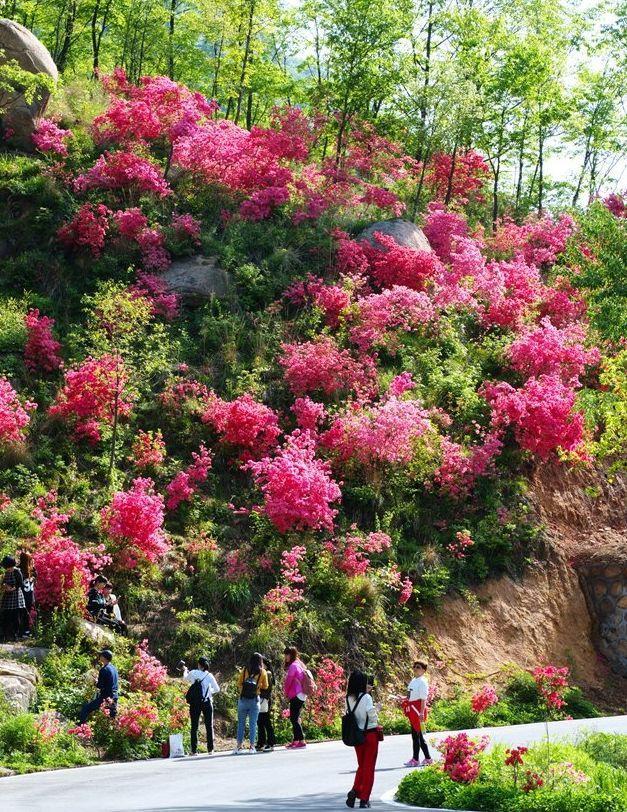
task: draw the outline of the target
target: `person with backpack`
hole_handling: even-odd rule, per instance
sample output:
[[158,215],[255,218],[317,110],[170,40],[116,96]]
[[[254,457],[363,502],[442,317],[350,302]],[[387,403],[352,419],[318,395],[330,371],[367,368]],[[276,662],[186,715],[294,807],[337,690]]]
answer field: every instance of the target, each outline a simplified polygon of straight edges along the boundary
[[260,691],[260,707],[257,726],[258,731],[257,752],[273,752],[275,744],[275,735],[272,720],[271,709],[272,711],[272,692],[275,681],[273,672],[265,655],[262,660],[267,673],[268,681],[268,688]]
[[297,648],[293,646],[287,646],[284,651],[284,663],[286,670],[284,682],[284,694],[289,702],[290,720],[293,731],[293,740],[290,744],[286,745],[286,749],[301,749],[307,747],[302,726],[300,722],[300,716],[308,696],[315,692],[315,683],[312,675],[300,658]]
[[[239,691],[239,696],[237,708],[238,717],[237,736],[237,744],[233,754],[238,755],[242,753],[252,754],[256,753],[255,743],[260,705],[260,695],[262,691],[267,691],[269,686],[267,672],[263,665],[263,659],[261,654],[255,652],[251,657],[247,666],[240,671],[237,683]],[[247,718],[249,723],[249,748],[244,750],[243,746]]]
[[191,728],[191,755],[197,755],[198,739],[198,731],[201,714],[203,717],[206,731],[207,753],[212,754],[214,747],[213,709],[212,697],[220,691],[220,687],[209,669],[209,660],[205,657],[198,657],[197,668],[188,670],[184,662],[180,662],[183,669],[183,678],[191,684],[186,694],[186,700],[189,705]]
[[370,808],[370,797],[374,783],[375,769],[381,732],[378,722],[378,707],[374,703],[372,697],[368,692],[368,678],[363,672],[356,670],[351,673],[348,682],[346,700],[346,713],[342,719],[342,738],[344,743],[355,748],[358,765],[352,789],[347,793],[346,806],[354,808],[356,800],[360,800],[359,808]]

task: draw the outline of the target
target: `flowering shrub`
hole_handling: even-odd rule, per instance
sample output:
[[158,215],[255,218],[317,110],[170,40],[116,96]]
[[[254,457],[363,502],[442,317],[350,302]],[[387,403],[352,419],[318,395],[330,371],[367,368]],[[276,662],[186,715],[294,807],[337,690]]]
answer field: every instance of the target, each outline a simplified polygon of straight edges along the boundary
[[201,227],[200,222],[190,214],[173,214],[171,225],[177,239],[190,241],[193,245],[200,245]]
[[206,481],[213,460],[210,453],[202,443],[198,451],[192,453],[193,463],[183,471],[179,472],[166,488],[167,497],[166,506],[167,510],[175,510],[183,501],[189,501],[196,492],[201,484]]
[[60,128],[55,122],[50,119],[41,118],[37,122],[31,137],[35,146],[40,152],[47,153],[49,152],[57,155],[63,157],[68,154],[67,141],[72,134],[70,130]]
[[343,668],[331,658],[325,657],[316,668],[316,691],[310,699],[310,709],[312,721],[319,726],[331,725],[339,716],[342,711],[345,693],[346,676]]
[[221,442],[240,449],[242,458],[247,459],[265,455],[275,446],[280,433],[277,415],[272,409],[257,401],[248,392],[229,403],[210,393],[205,402],[205,408],[201,416],[202,421],[213,426],[220,436]]
[[424,289],[428,281],[433,280],[442,270],[441,263],[434,252],[418,250],[399,245],[391,236],[376,231],[373,236],[375,241],[374,246],[366,241],[361,243],[361,248],[368,260],[369,273],[376,284],[383,288],[397,285],[419,291]]
[[475,545],[468,531],[460,531],[456,533],[455,540],[449,544],[448,544],[446,548],[453,557],[459,560],[466,558],[468,549]]
[[434,481],[443,491],[456,498],[464,497],[470,492],[478,477],[492,473],[494,460],[499,454],[503,445],[498,430],[485,435],[483,441],[474,446],[466,447],[447,438],[442,436],[440,448],[442,458],[439,466],[434,473]]
[[123,709],[115,718],[115,729],[124,736],[131,739],[148,738],[152,738],[155,726],[158,724],[159,718],[157,710],[147,702],[144,701],[134,707],[128,707]]
[[84,592],[95,575],[111,562],[110,557],[104,554],[104,549],[101,545],[93,549],[82,549],[66,532],[66,526],[70,515],[61,513],[56,508],[57,498],[56,492],[51,492],[38,499],[33,515],[40,525],[34,543],[33,563],[37,572],[37,600],[40,607],[47,609],[62,606],[73,588],[78,587]]
[[458,240],[468,236],[468,228],[465,218],[460,214],[445,209],[440,203],[430,203],[428,209],[428,213],[423,228],[424,233],[433,249],[441,261],[448,263],[452,261],[452,254]]
[[364,574],[370,566],[369,554],[380,553],[391,547],[391,538],[383,532],[374,532],[364,535],[353,532],[345,537],[325,542],[324,547],[331,553],[335,566],[350,577]]
[[109,506],[102,509],[101,514],[102,527],[114,544],[114,551],[121,566],[135,567],[140,561],[155,562],[170,549],[163,530],[164,514],[163,498],[154,492],[154,482],[149,478],[136,478],[133,482],[130,490],[115,493]]
[[134,440],[132,446],[132,452],[129,458],[137,469],[159,468],[163,462],[165,458],[166,449],[161,430],[147,432],[140,430]]
[[502,428],[513,424],[516,439],[521,446],[545,459],[558,450],[579,451],[583,441],[583,415],[574,409],[575,391],[555,376],[542,375],[538,378],[530,378],[521,389],[516,390],[506,382],[484,384],[482,392],[492,409],[492,422],[495,427]]
[[324,405],[316,402],[307,396],[302,398],[297,398],[292,405],[291,410],[295,416],[299,427],[304,430],[316,433],[326,416],[326,411]]
[[97,443],[101,438],[102,424],[112,424],[117,407],[117,414],[122,417],[126,416],[131,412],[132,404],[131,399],[125,399],[125,390],[128,376],[122,359],[116,355],[106,354],[98,358],[90,357],[66,372],[64,385],[58,393],[49,411],[51,415],[59,417],[73,426],[74,436],[78,439],[85,439],[91,443]]
[[323,311],[326,324],[330,327],[334,328],[339,326],[341,313],[350,305],[351,295],[349,291],[337,285],[325,285],[323,280],[310,274],[305,280],[293,283],[284,293],[285,298],[294,303],[301,304],[309,303]]
[[88,744],[93,738],[93,731],[91,727],[88,723],[84,723],[67,729],[67,733],[75,737],[84,744]]
[[604,206],[615,216],[618,218],[623,218],[627,217],[627,207],[624,196],[616,193],[612,193],[602,201]]
[[357,321],[357,325],[351,328],[349,335],[352,342],[362,351],[369,350],[373,345],[385,343],[389,349],[393,348],[394,342],[390,340],[388,331],[399,330],[403,332],[410,332],[435,319],[435,309],[427,294],[397,284],[379,294],[374,294],[358,299],[355,304],[352,321]]
[[94,258],[98,258],[104,249],[106,235],[109,228],[109,220],[110,210],[103,204],[84,203],[77,211],[70,222],[60,227],[57,233],[57,237],[63,246],[76,249],[85,248],[89,250]]
[[437,745],[444,757],[443,770],[454,781],[460,783],[472,783],[480,773],[480,764],[476,756],[486,748],[489,742],[488,738],[484,737],[478,741],[474,741],[468,737],[467,733],[461,733],[455,736],[449,736]]
[[131,152],[119,151],[117,152],[106,152],[98,158],[95,164],[87,171],[74,180],[74,189],[78,192],[84,192],[92,189],[109,190],[126,190],[130,195],[147,194],[153,194],[159,197],[165,197],[171,194],[171,189],[154,163]]
[[279,363],[284,369],[285,380],[293,394],[297,397],[316,392],[331,395],[342,391],[365,392],[372,391],[375,371],[373,359],[365,355],[358,361],[346,350],[340,350],[335,341],[328,336],[320,336],[316,340],[297,344],[285,343],[281,345],[282,354],[279,358]]
[[394,465],[407,465],[413,457],[415,441],[427,433],[432,427],[429,413],[415,400],[401,400],[393,396],[382,403],[369,407],[354,407],[334,419],[330,428],[321,436],[321,443],[338,455],[339,460],[354,460],[365,466],[372,466],[383,463]]
[[29,401],[20,401],[18,395],[6,377],[0,377],[0,443],[5,444],[19,443],[25,439],[25,431],[30,421],[29,412],[36,409],[36,403]]
[[62,345],[53,337],[52,330],[55,320],[49,317],[40,315],[39,309],[30,309],[24,318],[24,322],[27,332],[27,340],[24,350],[24,358],[26,366],[31,370],[40,370],[44,372],[53,372],[62,365],[62,360],[59,354]]
[[472,710],[479,715],[489,708],[497,704],[499,698],[493,686],[489,685],[484,685],[482,689],[474,694],[471,698],[471,704]]
[[566,704],[564,697],[565,692],[569,688],[568,679],[570,672],[568,667],[558,667],[551,665],[538,666],[531,672],[534,678],[539,692],[546,704],[549,710],[561,710]]
[[245,466],[252,474],[264,497],[263,511],[280,532],[284,533],[293,529],[332,530],[334,518],[338,511],[331,506],[341,498],[341,490],[330,474],[330,466],[315,457],[315,446],[312,435],[295,430],[273,457],[267,456],[258,461],[249,461]]
[[36,728],[39,739],[45,744],[49,744],[61,731],[61,723],[59,718],[52,712],[44,712],[39,717],[36,724]]
[[520,252],[525,262],[538,267],[547,267],[555,263],[556,259],[564,250],[568,240],[574,232],[575,228],[574,220],[568,214],[563,214],[555,221],[549,214],[542,217],[529,217],[523,224],[519,225],[510,220],[503,221],[489,244],[495,252],[508,256]]
[[459,153],[449,153],[437,152],[431,158],[426,178],[426,182],[431,188],[434,197],[438,200],[454,201],[462,205],[468,203],[472,198],[478,202],[482,201],[481,191],[490,173],[490,168],[484,157],[474,150],[469,150]]
[[129,685],[132,691],[141,691],[150,694],[154,694],[167,682],[167,668],[155,657],[148,650],[148,640],[142,640],[136,648],[136,653],[137,659],[130,671],[128,677]]
[[524,331],[509,347],[508,354],[513,367],[526,377],[538,377],[542,375],[556,376],[562,379],[566,384],[579,385],[579,378],[583,373],[586,366],[599,363],[601,353],[595,348],[587,350],[582,346],[586,331],[579,325],[571,325],[560,329],[553,326],[548,318],[544,318],[537,327]]

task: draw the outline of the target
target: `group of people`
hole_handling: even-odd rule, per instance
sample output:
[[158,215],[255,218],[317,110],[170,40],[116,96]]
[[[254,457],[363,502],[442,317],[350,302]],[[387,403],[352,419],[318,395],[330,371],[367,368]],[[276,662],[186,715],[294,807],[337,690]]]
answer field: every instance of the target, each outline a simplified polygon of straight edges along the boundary
[[36,619],[35,600],[35,586],[36,576],[31,554],[22,551],[19,555],[19,564],[15,557],[6,554],[0,563],[0,567],[4,570],[0,584],[0,624],[2,632],[2,637],[5,642],[14,642],[20,639],[29,637],[32,633]]
[[[272,721],[271,708],[275,677],[267,658],[255,652],[238,674],[237,739],[234,755],[274,751],[275,735]],[[360,741],[355,746],[357,769],[353,784],[347,795],[346,805],[352,809],[359,799],[359,808],[369,808],[379,747],[383,734],[379,721],[380,704],[373,701],[372,693],[374,680],[361,671],[355,670],[349,676],[346,695],[346,713],[351,715],[360,734]],[[213,698],[220,690],[207,658],[199,657],[196,668],[189,670],[182,660],[180,666],[183,677],[190,685],[186,696],[189,706],[191,729],[191,753],[196,756],[198,748],[198,732],[201,715],[204,720],[208,754],[214,750]],[[426,662],[420,660],[413,663],[413,677],[400,704],[411,723],[413,754],[406,767],[428,766],[432,761],[423,730],[426,721],[429,690]],[[294,646],[286,646],[284,653],[284,667],[283,692],[289,703],[293,740],[285,749],[300,749],[306,747],[300,716],[311,690],[312,677]],[[80,724],[85,723],[91,713],[106,704],[111,718],[116,717],[118,696],[118,671],[112,663],[113,653],[106,648],[99,655],[101,666],[98,675],[96,697],[83,705],[79,717]],[[248,726],[248,747],[244,746]]]
[[[273,752],[276,740],[271,711],[276,678],[268,658],[255,652],[238,674],[237,729],[235,755]],[[188,670],[184,662],[180,664],[184,679],[191,684],[186,696],[189,706],[191,729],[191,751],[193,756],[197,753],[199,721],[202,715],[206,728],[207,750],[210,754],[214,750],[213,709],[213,697],[221,689],[210,670],[208,660],[201,656],[195,669]],[[283,692],[289,704],[290,719],[293,738],[287,749],[300,749],[307,746],[301,721],[301,714],[311,690],[311,676],[295,646],[286,646],[284,653],[284,669]],[[244,745],[248,728],[248,746]]]
[[87,612],[91,620],[99,624],[107,626],[122,633],[126,633],[127,627],[123,620],[117,596],[113,592],[113,585],[104,575],[98,575],[93,580],[87,595]]

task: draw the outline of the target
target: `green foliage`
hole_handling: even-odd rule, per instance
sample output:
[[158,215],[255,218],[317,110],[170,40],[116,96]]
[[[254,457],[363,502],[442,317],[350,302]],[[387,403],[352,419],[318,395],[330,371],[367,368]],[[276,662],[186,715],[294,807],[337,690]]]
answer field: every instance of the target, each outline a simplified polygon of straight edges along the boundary
[[[411,805],[466,810],[472,809],[478,812],[549,812],[601,812],[606,809],[616,812],[622,809],[627,798],[627,779],[624,773],[614,767],[596,763],[587,753],[584,745],[553,744],[534,745],[523,757],[524,763],[516,782],[512,769],[505,766],[505,752],[501,746],[479,756],[481,767],[479,776],[472,784],[454,783],[438,765],[412,772],[401,781],[396,799]],[[527,770],[539,775],[543,782],[539,788],[524,792],[525,774]],[[617,745],[613,741],[611,749],[622,748],[622,742]],[[626,737],[609,736],[619,740]]]
[[33,714],[19,713],[0,720],[0,764],[19,773],[33,772],[41,770],[85,765],[91,762],[90,756],[74,737],[62,732],[49,740],[42,736],[37,727],[37,719]]

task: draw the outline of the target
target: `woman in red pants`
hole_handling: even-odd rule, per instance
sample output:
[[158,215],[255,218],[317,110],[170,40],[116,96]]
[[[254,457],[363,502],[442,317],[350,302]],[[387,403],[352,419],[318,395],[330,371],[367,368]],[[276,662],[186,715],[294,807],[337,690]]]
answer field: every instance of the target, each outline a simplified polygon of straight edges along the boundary
[[349,677],[346,700],[349,711],[353,712],[357,726],[365,732],[364,743],[355,746],[358,765],[353,787],[348,793],[346,801],[347,806],[353,808],[357,799],[361,800],[358,808],[370,808],[370,797],[374,782],[374,776],[379,744],[378,712],[369,693],[367,693],[367,676],[362,672],[354,670]]

